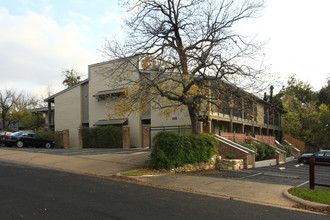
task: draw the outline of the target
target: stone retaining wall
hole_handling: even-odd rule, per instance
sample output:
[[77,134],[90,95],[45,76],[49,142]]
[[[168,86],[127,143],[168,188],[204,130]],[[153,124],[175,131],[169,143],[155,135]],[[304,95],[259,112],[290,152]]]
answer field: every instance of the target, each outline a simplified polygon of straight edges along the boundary
[[222,159],[224,160],[220,160],[216,165],[217,170],[218,169],[231,170],[237,170],[242,169],[244,168],[243,161],[242,159]]
[[187,164],[181,167],[174,168],[170,171],[175,172],[188,172],[199,171],[215,169],[236,170],[242,169],[244,168],[242,159],[221,159],[221,156],[217,155],[215,155],[211,158],[210,162],[203,162]]

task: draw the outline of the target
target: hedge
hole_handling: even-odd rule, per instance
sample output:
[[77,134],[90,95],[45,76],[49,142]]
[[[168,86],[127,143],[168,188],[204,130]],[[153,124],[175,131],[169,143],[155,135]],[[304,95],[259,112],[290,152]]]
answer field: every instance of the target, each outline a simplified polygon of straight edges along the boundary
[[205,134],[196,135],[190,134],[180,134],[172,132],[163,131],[158,133],[153,139],[154,146],[153,146],[149,162],[149,167],[155,169],[168,169],[183,166],[184,164],[198,162],[208,162],[213,155],[218,153],[216,146],[216,140],[212,136]]
[[247,138],[249,139],[245,139],[243,143],[241,143],[243,146],[255,151],[256,155],[255,160],[258,161],[270,159],[273,159],[275,156],[276,149],[273,147],[268,143],[254,141],[252,138]]
[[54,131],[48,128],[42,128],[44,129],[40,129],[36,131],[36,135],[37,134],[42,138],[48,140],[54,141],[55,139],[54,135]]
[[113,126],[109,125],[111,126],[97,127],[85,127],[81,129],[82,140],[83,144],[83,148],[121,148],[122,146],[122,129],[121,127]]

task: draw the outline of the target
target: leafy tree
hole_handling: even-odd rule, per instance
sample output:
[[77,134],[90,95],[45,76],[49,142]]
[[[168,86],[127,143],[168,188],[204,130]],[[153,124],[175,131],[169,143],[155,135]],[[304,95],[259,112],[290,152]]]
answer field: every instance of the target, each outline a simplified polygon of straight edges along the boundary
[[34,114],[29,111],[28,112],[23,120],[22,128],[26,130],[32,130],[39,129],[45,121],[42,115],[38,114]]
[[323,86],[321,90],[319,91],[317,95],[318,99],[321,104],[330,105],[330,78],[328,78],[327,85],[328,86]]
[[[305,141],[310,146],[316,148],[329,148],[329,142],[330,132],[329,128],[330,118],[329,106],[320,103],[326,102],[327,95],[326,94],[326,87],[322,88],[319,93],[314,93],[310,85],[299,80],[292,76],[290,76],[287,87],[283,87],[279,94],[275,96],[281,98],[283,108],[286,112],[282,118],[283,131],[288,134],[298,139]],[[317,99],[317,97],[324,97],[323,101]],[[322,90],[324,95],[320,95]]]
[[289,77],[286,88],[284,85],[278,95],[279,97],[283,97],[285,94],[292,95],[293,95],[298,98],[298,100],[302,103],[307,103],[313,100],[314,94],[314,93],[310,84],[306,82],[304,82],[298,79],[293,75]]
[[[187,1],[173,0],[153,0],[147,1],[138,0],[127,2],[129,17],[125,22],[128,37],[124,42],[113,39],[107,41],[103,51],[112,59],[121,59],[122,63],[111,69],[106,70],[105,75],[113,80],[117,80],[121,87],[125,84],[128,89],[125,97],[113,107],[117,115],[124,115],[128,113],[146,111],[149,106],[159,110],[164,114],[180,109],[187,109],[190,117],[193,133],[197,133],[196,126],[199,113],[207,110],[206,106],[215,106],[219,108],[225,108],[223,97],[227,97],[227,107],[233,100],[238,87],[243,89],[250,88],[261,88],[267,79],[264,69],[260,69],[260,61],[258,57],[261,45],[235,32],[234,27],[241,21],[257,15],[263,7],[263,1],[203,0],[191,0]],[[126,68],[136,65],[136,60],[132,59],[136,54],[144,61],[141,66],[149,71],[140,71],[140,77],[127,76]],[[253,67],[257,63],[258,68]]]
[[62,83],[62,84],[68,88],[73,86],[79,83],[80,82],[81,76],[77,71],[73,69],[69,70],[70,69],[64,69],[62,72],[65,78]]
[[330,149],[330,109],[329,105],[322,104],[319,106],[319,110],[317,113],[317,119],[316,123],[312,124],[310,128],[308,130],[306,136],[306,141],[314,146],[318,147],[316,148]]
[[315,102],[304,103],[303,105],[295,95],[285,94],[282,101],[284,109],[287,113],[283,115],[282,119],[283,131],[288,134],[298,139],[306,140],[306,135],[308,130],[312,125],[316,123],[317,119],[317,111],[316,107]]

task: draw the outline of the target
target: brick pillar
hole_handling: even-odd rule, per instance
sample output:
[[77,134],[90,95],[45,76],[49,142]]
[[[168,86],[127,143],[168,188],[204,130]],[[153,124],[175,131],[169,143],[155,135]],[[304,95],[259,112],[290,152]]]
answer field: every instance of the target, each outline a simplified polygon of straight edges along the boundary
[[151,147],[151,143],[150,143],[151,138],[150,125],[143,125],[143,148],[149,148]]
[[123,131],[123,148],[130,148],[130,130],[128,126],[124,126],[122,127]]
[[70,134],[69,130],[64,130],[63,133],[63,147],[66,148],[70,148],[70,136],[69,132]]

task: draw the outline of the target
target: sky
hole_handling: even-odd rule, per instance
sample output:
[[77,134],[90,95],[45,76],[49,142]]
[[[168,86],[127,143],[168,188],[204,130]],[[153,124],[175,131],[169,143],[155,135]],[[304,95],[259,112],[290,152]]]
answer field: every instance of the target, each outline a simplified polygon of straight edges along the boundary
[[[13,89],[46,97],[49,89],[54,93],[64,89],[62,82],[64,78],[62,70],[74,68],[87,79],[88,65],[107,60],[100,51],[106,37],[113,36],[119,37],[123,36],[122,19],[124,15],[123,10],[116,0],[0,0],[0,90],[7,89]],[[330,48],[330,30],[329,26],[330,18],[330,0],[267,0],[265,9],[260,17],[244,22],[240,27],[240,31],[246,35],[255,37],[256,41],[267,42],[263,51],[265,63],[273,74],[279,77],[284,84],[290,75],[294,75],[299,79],[310,84],[316,92],[326,85],[330,70],[329,54]]]

